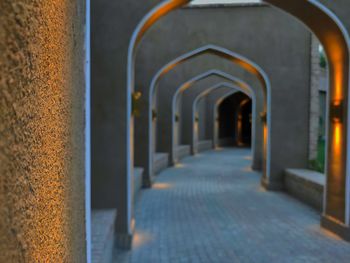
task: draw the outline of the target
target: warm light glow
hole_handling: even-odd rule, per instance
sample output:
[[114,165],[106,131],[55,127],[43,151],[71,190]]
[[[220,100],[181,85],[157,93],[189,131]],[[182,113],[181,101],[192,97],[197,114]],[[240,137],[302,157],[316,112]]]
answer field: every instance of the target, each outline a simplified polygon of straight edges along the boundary
[[[168,64],[166,68],[164,68],[159,77],[161,77],[167,73],[180,64],[181,64],[194,58],[206,54],[211,54],[228,60],[232,62],[233,63],[237,64],[250,73],[257,77],[257,78],[260,82],[262,86],[265,98],[264,99],[264,109],[266,110],[267,106],[266,104],[267,90],[266,83],[264,78],[257,68],[240,58],[230,54],[228,54],[220,50],[216,49],[213,47],[209,47],[206,49],[202,50],[197,53],[194,53],[183,58],[169,65]],[[191,83],[187,83],[187,85],[191,86]],[[186,89],[186,87],[183,88]]]
[[168,189],[172,187],[172,185],[167,183],[154,183],[152,186],[153,189],[162,190]]
[[177,163],[173,166],[178,169],[183,168],[186,166],[182,163]]
[[153,240],[153,236],[151,234],[138,231],[137,230],[134,234],[133,238],[132,247],[135,249],[145,245]]
[[252,167],[250,166],[248,166],[244,168],[241,170],[244,172],[253,172]]
[[[199,122],[196,120],[195,119],[193,126],[194,130],[193,128],[194,135],[193,133],[194,139],[194,143],[193,141],[194,148],[196,148],[197,142],[198,142],[199,126]],[[194,149],[195,152],[196,149]]]
[[338,65],[335,69],[335,73],[334,86],[334,91],[333,99],[336,100],[342,100],[343,98],[343,93],[342,88],[344,84],[343,79],[343,71],[341,67],[339,66]]
[[325,236],[330,239],[332,239],[338,241],[342,240],[343,239],[334,233],[324,228],[319,228],[321,227],[317,224],[313,224],[315,225],[310,225],[309,230],[318,233]]
[[343,115],[343,101],[341,100],[336,100],[332,102],[330,109],[331,112],[330,112],[332,120],[332,122],[337,123],[342,123]]
[[[264,0],[264,2],[269,3],[284,10],[294,16],[298,18],[316,34],[324,48],[328,59],[330,74],[330,92],[331,100],[340,100],[347,98],[349,82],[348,78],[349,72],[349,56],[348,45],[343,33],[340,28],[331,16],[310,1],[300,0],[287,1],[277,0]],[[346,132],[343,134],[340,123],[335,123],[334,127],[330,126],[330,144],[328,160],[330,168],[329,167],[328,176],[332,182],[334,177],[340,176],[344,178],[346,175],[342,167],[344,163],[341,158],[341,154],[346,154]],[[141,28],[136,38],[134,49],[135,50],[145,32],[160,18],[171,11],[187,4],[192,1],[188,0],[173,0],[165,3],[157,11],[150,15]],[[266,166],[266,157],[267,139],[268,133],[266,124],[264,124],[264,163]],[[341,205],[344,198],[341,201],[340,198],[327,200],[327,206],[334,206]],[[328,196],[335,194],[334,190],[326,189]],[[345,187],[345,184],[339,184],[339,187]],[[243,62],[241,66],[248,67]],[[265,110],[267,104],[265,98]],[[263,90],[266,92],[266,85]],[[299,11],[306,10],[306,12]],[[339,218],[342,220],[345,218]],[[322,23],[317,22],[322,21]]]
[[192,0],[173,0],[164,4],[152,14],[150,16],[145,22],[141,28],[138,35],[137,36],[135,44],[135,48],[139,43],[147,30],[156,22],[162,17],[166,15],[173,10],[174,10],[189,3]]
[[335,153],[338,153],[340,149],[341,145],[341,125],[340,123],[336,123],[334,126],[334,139],[333,137],[334,145],[333,143],[334,147]]
[[268,128],[266,122],[264,122],[263,125],[263,163],[262,161],[263,167],[263,178],[265,178],[266,179],[268,175],[267,174],[267,156],[267,142]]
[[[344,101],[348,98],[349,76],[349,49],[346,37],[339,24],[339,21],[310,1],[300,0],[287,1],[275,0],[265,0],[265,1],[285,10],[298,18],[308,26],[313,31],[320,41],[324,49],[327,58],[329,73],[329,93],[331,102],[343,100],[345,105],[344,110],[344,116],[347,117],[347,101]],[[347,202],[346,197],[346,176],[346,161],[348,157],[347,144],[347,134],[348,124],[346,119],[342,120],[336,116],[336,115],[330,115],[328,147],[327,152],[327,184],[325,190],[327,196],[324,214],[328,217],[332,217],[337,219],[344,223],[346,218],[346,211],[345,207]],[[330,114],[332,114],[332,105],[330,105]],[[307,10],[305,13],[299,10]]]

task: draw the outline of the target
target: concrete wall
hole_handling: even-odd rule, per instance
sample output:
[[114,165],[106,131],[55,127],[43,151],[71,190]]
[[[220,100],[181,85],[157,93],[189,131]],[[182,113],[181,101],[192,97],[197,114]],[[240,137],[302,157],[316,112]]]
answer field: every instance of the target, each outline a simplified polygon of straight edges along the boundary
[[[271,133],[273,140],[271,144],[271,180],[274,182],[272,188],[278,188],[282,186],[283,169],[287,167],[302,168],[307,166],[308,154],[308,126],[309,96],[310,66],[310,33],[302,24],[295,19],[277,10],[267,6],[252,6],[254,7],[204,8],[190,8],[174,11],[156,23],[149,31],[140,45],[136,63],[136,87],[141,90],[149,86],[150,80],[157,70],[178,56],[209,43],[221,46],[238,53],[254,61],[263,68],[271,79],[272,91],[272,126]],[[142,138],[141,133],[137,137]],[[142,122],[141,127],[146,124]],[[168,83],[172,83],[169,78]]]
[[84,70],[84,38],[85,8],[83,0],[2,0],[0,4],[0,202],[0,262],[86,262],[85,212],[84,191],[85,182],[84,163],[84,101],[85,95]]
[[132,35],[137,25],[145,14],[160,1],[156,0],[143,1],[141,5],[139,0],[120,0],[116,1],[102,0],[91,0],[91,17],[92,21],[91,30],[91,66],[92,74],[91,79],[92,101],[92,208],[118,208],[118,214],[116,231],[127,236],[131,234],[131,218],[132,220],[130,193],[129,188],[133,186],[127,183],[132,181],[132,176],[133,162],[128,162],[131,156],[127,152],[128,137],[127,116],[126,112],[128,99],[126,85],[126,75],[128,47]]

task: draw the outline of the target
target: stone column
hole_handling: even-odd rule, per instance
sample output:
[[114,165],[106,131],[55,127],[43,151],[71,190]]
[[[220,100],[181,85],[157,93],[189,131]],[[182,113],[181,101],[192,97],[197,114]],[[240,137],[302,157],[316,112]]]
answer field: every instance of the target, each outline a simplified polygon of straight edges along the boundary
[[84,73],[85,55],[84,46],[85,0],[1,0],[0,5],[0,252],[0,262],[86,262],[85,203],[84,137],[85,123],[85,78]]
[[[127,86],[127,66],[128,50],[131,38],[138,24],[142,19],[159,1],[155,0],[144,0],[141,5],[139,0],[120,0],[116,1],[104,0],[92,0],[91,5],[91,68],[92,74],[91,78],[92,112],[92,140],[91,144],[92,150],[92,208],[97,209],[116,208],[118,214],[116,223],[117,243],[123,247],[130,247],[134,228],[132,208],[133,174],[133,154],[132,150],[133,146],[133,118],[127,114],[127,107],[129,100]],[[143,101],[146,95],[142,94]]]

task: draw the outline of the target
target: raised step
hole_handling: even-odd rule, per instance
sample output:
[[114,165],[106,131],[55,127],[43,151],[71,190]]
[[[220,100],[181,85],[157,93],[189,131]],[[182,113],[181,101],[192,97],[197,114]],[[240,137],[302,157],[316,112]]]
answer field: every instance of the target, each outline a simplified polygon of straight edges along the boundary
[[311,206],[315,208],[320,211],[322,211],[323,203],[323,197],[325,181],[325,175],[322,174],[315,171],[308,170],[304,169],[285,169],[285,187],[287,192],[294,197]]
[[202,152],[204,151],[211,150],[213,145],[212,141],[210,140],[201,140],[203,141],[199,141],[197,145],[198,152]]
[[177,145],[176,151],[176,155],[178,160],[180,160],[190,155],[190,146],[188,145],[179,145],[178,147]]
[[163,170],[167,168],[169,165],[169,154],[167,153],[155,153],[154,158],[154,165],[153,163],[154,169],[154,174],[158,174],[159,173]]
[[111,263],[112,261],[114,246],[114,227],[116,219],[117,213],[116,209],[110,209],[106,210],[93,210],[91,218],[92,222],[92,263]]

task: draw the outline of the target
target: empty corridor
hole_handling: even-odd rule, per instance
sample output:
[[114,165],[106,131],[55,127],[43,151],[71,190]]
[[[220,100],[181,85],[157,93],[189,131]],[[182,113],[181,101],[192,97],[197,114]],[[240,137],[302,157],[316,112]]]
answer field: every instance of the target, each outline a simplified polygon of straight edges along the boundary
[[350,244],[343,241],[322,231],[319,226],[319,213],[283,193],[267,192],[260,187],[260,174],[250,171],[250,151],[243,149],[223,149],[208,152],[184,159],[177,167],[170,168],[158,175],[153,189],[143,190],[136,206],[136,233],[133,244],[133,249],[128,252],[118,252],[115,262],[154,263],[181,262],[206,262],[231,263],[235,262],[260,263],[303,262],[346,263],[350,262]]

